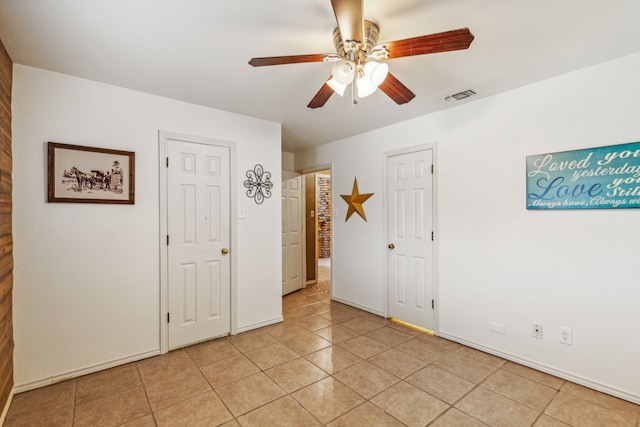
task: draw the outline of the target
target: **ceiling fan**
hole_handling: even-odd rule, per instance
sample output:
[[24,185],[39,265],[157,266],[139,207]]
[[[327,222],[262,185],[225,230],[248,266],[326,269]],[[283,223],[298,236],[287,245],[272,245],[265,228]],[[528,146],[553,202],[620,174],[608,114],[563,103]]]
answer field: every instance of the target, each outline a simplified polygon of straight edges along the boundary
[[381,44],[377,44],[379,29],[376,24],[363,18],[363,0],[331,0],[332,6],[338,26],[334,31],[333,36],[336,53],[253,58],[249,62],[253,67],[314,62],[333,62],[332,74],[308,105],[309,109],[323,107],[334,92],[342,96],[347,86],[351,85],[353,104],[358,104],[358,98],[368,96],[378,88],[399,105],[410,102],[416,95],[388,71],[388,65],[383,61],[402,57],[468,49],[474,37],[467,27],[435,34],[420,36]]

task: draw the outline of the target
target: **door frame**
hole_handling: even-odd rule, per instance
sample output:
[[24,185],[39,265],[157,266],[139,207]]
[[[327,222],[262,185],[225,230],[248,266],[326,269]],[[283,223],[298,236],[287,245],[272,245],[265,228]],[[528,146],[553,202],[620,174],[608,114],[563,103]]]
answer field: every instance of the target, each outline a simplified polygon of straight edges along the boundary
[[170,140],[199,144],[225,147],[229,148],[229,160],[230,232],[230,335],[237,334],[237,258],[234,254],[234,250],[237,246],[236,207],[237,202],[236,179],[236,146],[233,142],[202,137],[165,131],[159,130],[159,156],[158,160],[159,174],[159,233],[160,277],[160,305],[159,309],[160,353],[164,354],[168,352],[169,343],[167,317],[169,311],[168,302],[168,246],[165,239],[168,234],[168,224],[167,220],[168,208],[168,172],[166,164],[166,159],[168,155],[168,144]]
[[[335,192],[334,183],[334,163],[328,163],[322,165],[305,168],[299,171],[302,176],[312,173],[317,173],[328,170],[331,178],[331,184],[330,188],[331,194],[331,202],[332,206],[331,213],[331,219],[332,223],[330,235],[331,245],[331,256],[330,256],[332,268],[331,269],[331,293],[330,298],[333,299],[335,282],[334,279],[334,256],[335,252],[334,237],[334,228],[335,212],[333,207],[335,206],[334,199]],[[304,178],[303,181],[303,189],[304,199],[302,203],[303,217],[303,232],[305,236],[307,231],[306,226],[306,186]],[[304,287],[307,287],[306,278],[307,274],[306,265],[306,254],[307,248],[306,237],[303,241],[303,254],[305,257],[305,262],[303,263]],[[314,179],[314,184],[317,184]]]
[[387,213],[387,208],[389,201],[389,196],[387,193],[387,181],[389,174],[387,167],[389,158],[394,156],[413,153],[432,149],[434,170],[432,178],[433,224],[434,239],[433,254],[433,293],[435,302],[434,307],[433,331],[435,335],[439,335],[439,230],[439,224],[438,213],[439,209],[438,198],[438,157],[437,142],[433,142],[386,152],[384,154],[384,179],[383,202],[383,213],[384,235],[385,243],[382,249],[384,256],[384,312],[385,318],[389,318],[389,300],[388,255],[387,246],[388,240]]

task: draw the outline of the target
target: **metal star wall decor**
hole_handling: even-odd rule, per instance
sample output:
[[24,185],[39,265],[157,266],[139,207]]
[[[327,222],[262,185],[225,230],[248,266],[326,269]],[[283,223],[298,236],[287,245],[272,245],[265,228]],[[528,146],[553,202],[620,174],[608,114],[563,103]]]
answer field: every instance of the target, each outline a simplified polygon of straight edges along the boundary
[[357,178],[354,178],[354,182],[352,192],[350,195],[341,195],[341,196],[349,206],[345,221],[346,222],[351,216],[355,211],[366,221],[367,221],[365,213],[362,204],[372,196],[374,195],[374,193],[360,194],[358,189]]

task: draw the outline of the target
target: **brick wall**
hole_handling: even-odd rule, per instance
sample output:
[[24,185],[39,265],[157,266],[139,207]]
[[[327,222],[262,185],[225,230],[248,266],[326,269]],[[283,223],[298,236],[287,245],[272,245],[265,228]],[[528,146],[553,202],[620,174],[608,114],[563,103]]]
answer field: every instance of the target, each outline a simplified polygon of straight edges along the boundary
[[331,203],[331,181],[330,177],[320,177],[318,179],[318,203],[317,207],[318,213],[318,228],[319,250],[319,258],[329,258],[331,255]]

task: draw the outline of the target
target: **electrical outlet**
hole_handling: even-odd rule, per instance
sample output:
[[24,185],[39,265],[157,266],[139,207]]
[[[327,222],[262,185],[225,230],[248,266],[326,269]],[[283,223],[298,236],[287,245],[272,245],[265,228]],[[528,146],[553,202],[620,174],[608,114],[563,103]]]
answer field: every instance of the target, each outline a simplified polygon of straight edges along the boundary
[[559,342],[564,344],[571,345],[572,343],[572,332],[571,328],[565,327],[560,327],[560,337]]
[[543,337],[543,325],[541,324],[533,324],[532,329],[532,336],[535,338],[542,339]]

